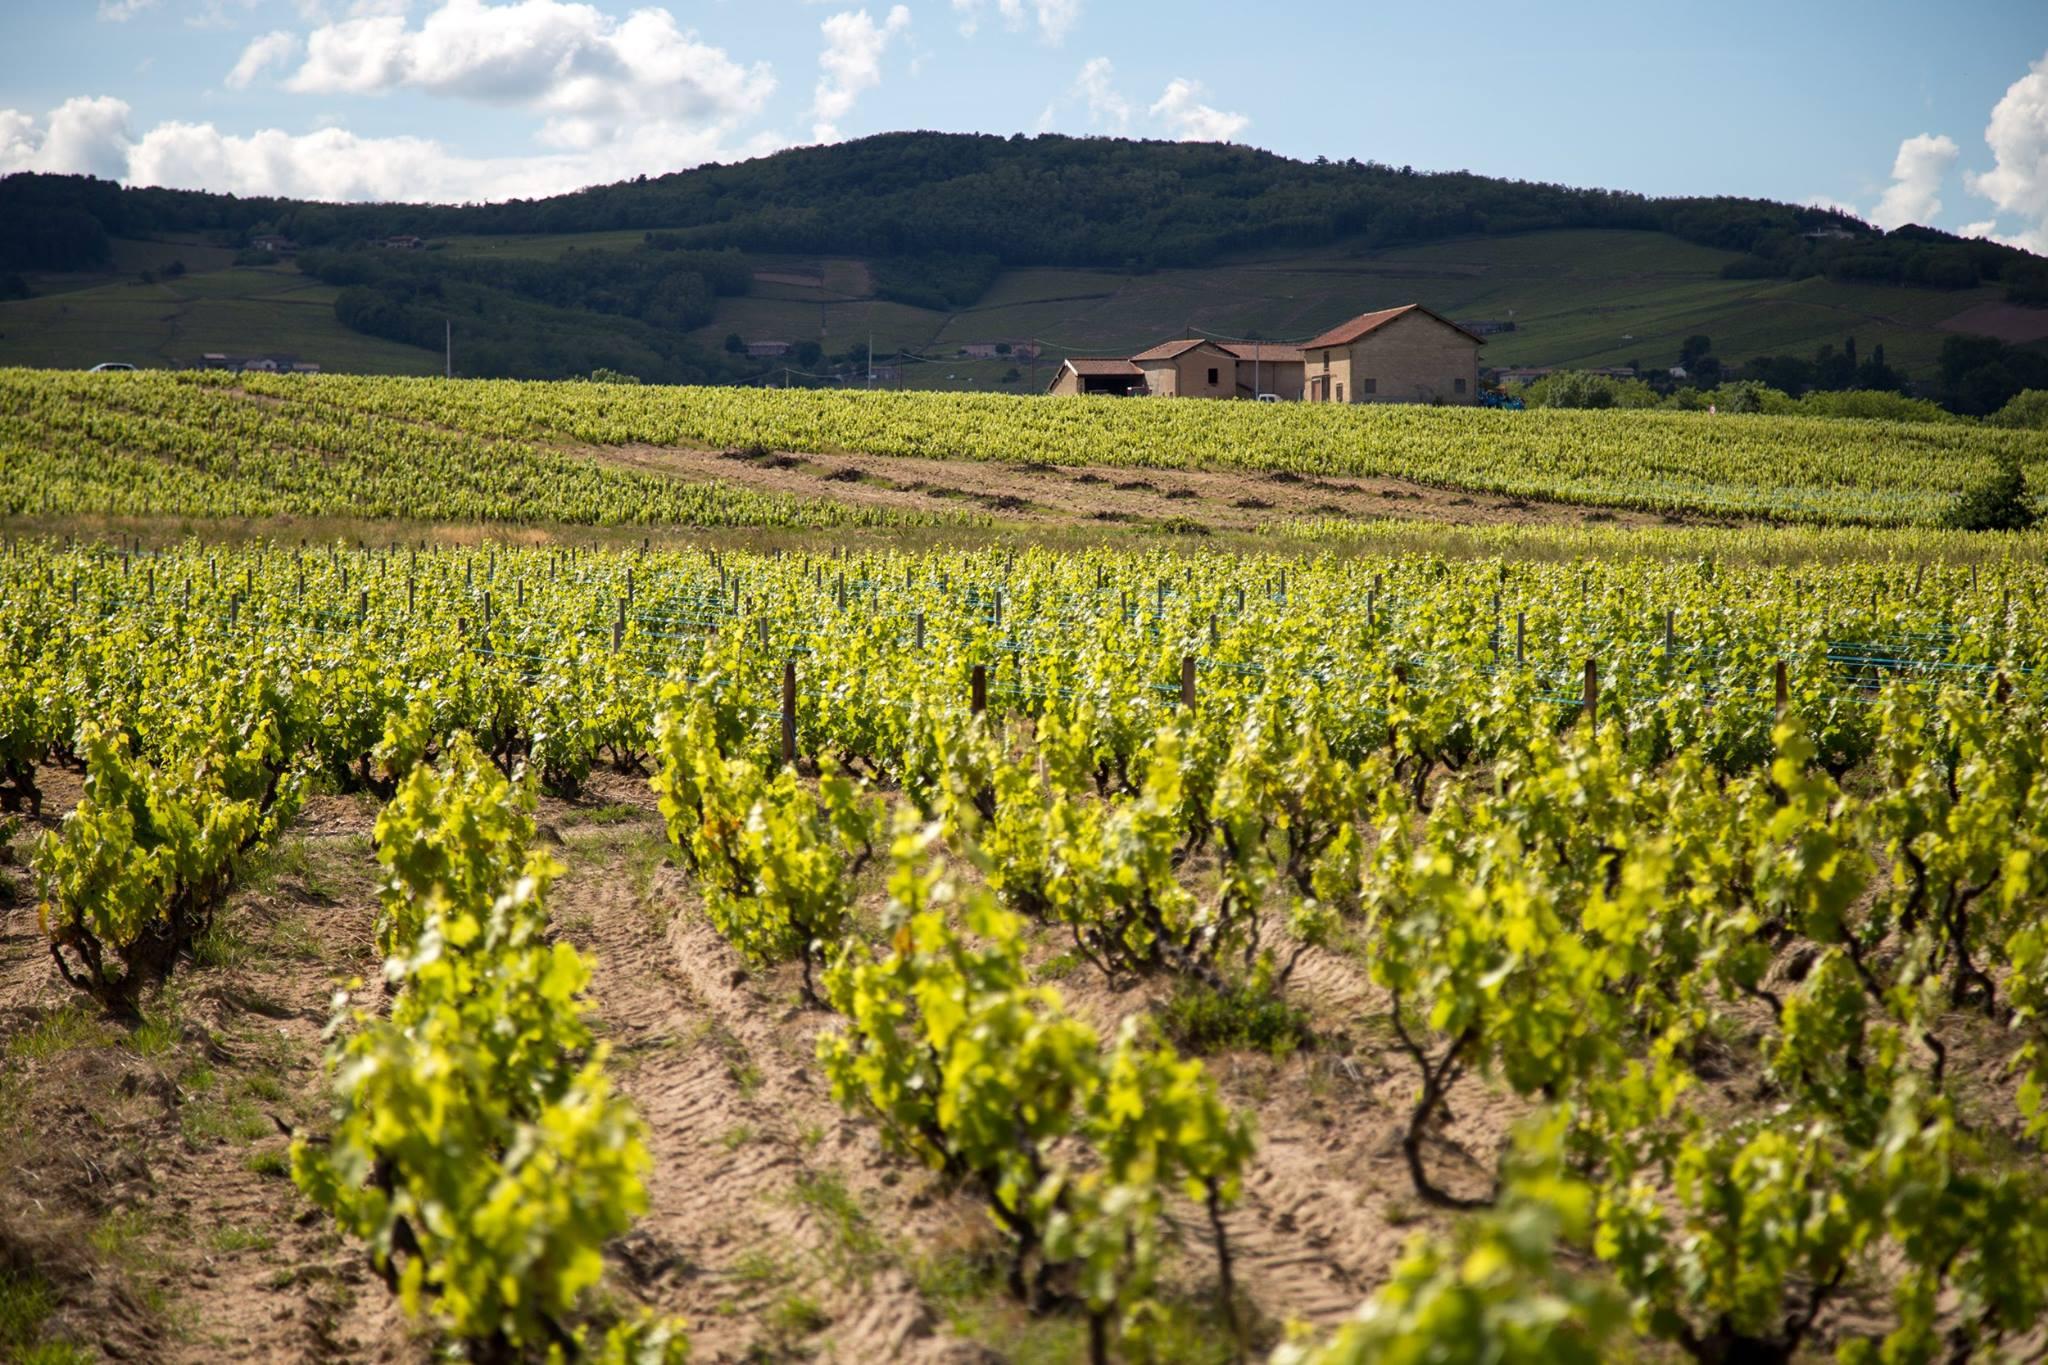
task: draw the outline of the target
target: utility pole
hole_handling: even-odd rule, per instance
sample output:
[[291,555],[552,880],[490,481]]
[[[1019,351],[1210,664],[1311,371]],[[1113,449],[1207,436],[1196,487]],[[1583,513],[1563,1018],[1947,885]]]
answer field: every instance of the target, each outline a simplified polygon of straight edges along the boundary
[[867,355],[867,388],[872,390],[874,381],[873,334],[871,330],[868,340]]
[[444,378],[452,379],[452,319],[444,319]]

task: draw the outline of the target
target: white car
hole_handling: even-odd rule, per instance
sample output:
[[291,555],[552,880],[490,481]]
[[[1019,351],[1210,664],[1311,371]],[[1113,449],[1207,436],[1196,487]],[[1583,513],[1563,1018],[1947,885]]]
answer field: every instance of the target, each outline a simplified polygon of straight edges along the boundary
[[1282,401],[1281,397],[1277,394],[1271,392],[1258,394],[1256,401],[1263,403],[1277,403]]
[[103,362],[90,367],[89,372],[135,371],[138,366],[123,362]]

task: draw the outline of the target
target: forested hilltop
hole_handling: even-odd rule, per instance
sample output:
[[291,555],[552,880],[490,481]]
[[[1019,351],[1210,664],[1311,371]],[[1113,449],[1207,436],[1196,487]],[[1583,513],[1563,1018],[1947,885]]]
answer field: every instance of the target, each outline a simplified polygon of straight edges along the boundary
[[1736,268],[1762,276],[1809,273],[1950,287],[1997,280],[2030,299],[2048,300],[2048,262],[2013,249],[1916,227],[1883,234],[1836,211],[1728,196],[1666,198],[1348,160],[1303,162],[1242,146],[1042,135],[1035,137],[903,132],[596,187],[556,197],[481,205],[341,205],[117,185],[87,177],[24,174],[0,180],[0,269],[70,269],[105,258],[107,238],[190,231],[275,232],[316,247],[384,236],[670,230],[691,247],[892,257],[946,253],[992,256],[1003,264],[1149,268],[1199,265],[1236,250],[1357,240],[1372,247],[1464,236],[1594,227],[1664,231],[1688,242],[1745,252]]

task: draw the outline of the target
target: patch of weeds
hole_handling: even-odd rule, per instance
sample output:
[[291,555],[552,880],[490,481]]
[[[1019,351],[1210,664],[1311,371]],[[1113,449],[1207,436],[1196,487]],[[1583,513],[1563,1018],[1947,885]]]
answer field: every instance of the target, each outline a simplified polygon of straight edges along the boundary
[[1072,951],[1064,951],[1047,958],[1033,975],[1046,980],[1055,981],[1062,980],[1072,975],[1083,966],[1083,961],[1079,955]]
[[193,1147],[228,1142],[245,1145],[274,1131],[273,1125],[247,1100],[239,1098],[222,1103],[206,1102],[187,1104],[180,1112],[181,1132],[188,1145]]
[[1003,1266],[986,1247],[947,1251],[917,1259],[911,1273],[923,1298],[946,1319],[954,1334],[994,1347],[1003,1359],[1017,1365],[1062,1365],[1089,1357],[1086,1319],[1078,1315],[1032,1315],[1009,1294]]
[[46,1014],[35,1026],[7,1041],[3,1055],[10,1061],[38,1060],[76,1049],[107,1047],[112,1034],[102,1020],[79,1005],[69,1004]]
[[792,1292],[782,1296],[768,1310],[766,1319],[772,1331],[783,1338],[808,1336],[830,1325],[831,1318],[816,1302],[801,1294]]
[[734,1151],[752,1141],[756,1134],[749,1125],[739,1124],[727,1130],[719,1139],[720,1143],[729,1152]]
[[1159,1021],[1163,1031],[1182,1050],[1202,1054],[1237,1048],[1257,1050],[1281,1060],[1313,1042],[1313,1034],[1307,1012],[1279,997],[1238,986],[1219,991],[1202,984],[1183,982],[1159,1009]]
[[263,943],[264,950],[271,955],[303,962],[320,962],[326,957],[325,948],[304,916],[288,915],[278,919],[271,927]]
[[1207,524],[1192,517],[1176,515],[1157,522],[1157,529],[1163,533],[1178,535],[1207,536],[1212,532]]
[[765,1081],[764,1072],[744,1055],[728,1060],[728,1073],[743,1098],[751,1099],[757,1094]]
[[193,943],[191,951],[194,964],[202,968],[232,969],[242,967],[253,960],[255,953],[252,945],[217,919],[206,933]]
[[288,1151],[282,1148],[276,1148],[251,1153],[244,1161],[244,1168],[251,1173],[267,1177],[288,1178],[290,1174],[290,1161]]
[[597,826],[613,826],[637,822],[646,817],[646,812],[639,807],[626,803],[608,803],[603,805],[575,810],[569,813],[566,822]]
[[149,1229],[151,1221],[147,1213],[138,1208],[112,1211],[104,1216],[89,1234],[90,1245],[106,1260],[120,1264],[127,1264],[137,1256],[139,1242]]
[[147,1014],[129,1033],[125,1043],[131,1050],[145,1058],[155,1059],[168,1055],[182,1040],[182,1027],[174,1013],[167,1009]]
[[752,1286],[780,1285],[791,1278],[790,1271],[773,1252],[757,1248],[743,1253],[733,1265],[733,1277],[741,1283]]
[[55,1295],[48,1283],[32,1271],[19,1273],[0,1269],[0,1352],[6,1352],[9,1359],[20,1359],[18,1353],[32,1346],[40,1335],[42,1324],[55,1309]]
[[252,1098],[271,1103],[281,1103],[285,1101],[288,1093],[283,1083],[273,1075],[262,1073],[253,1073],[242,1078],[243,1090]]
[[823,1141],[826,1135],[826,1130],[823,1124],[814,1122],[804,1124],[798,1134],[799,1143],[806,1150],[815,1150]]
[[230,1255],[249,1250],[268,1250],[275,1245],[274,1238],[258,1230],[233,1226],[223,1226],[213,1230],[206,1238],[206,1245],[217,1254]]
[[832,1239],[828,1258],[835,1277],[843,1283],[850,1278],[863,1281],[887,1259],[888,1249],[885,1240],[876,1230],[866,1212],[836,1172],[826,1171],[800,1177],[792,1193],[793,1202],[817,1215],[830,1228]]

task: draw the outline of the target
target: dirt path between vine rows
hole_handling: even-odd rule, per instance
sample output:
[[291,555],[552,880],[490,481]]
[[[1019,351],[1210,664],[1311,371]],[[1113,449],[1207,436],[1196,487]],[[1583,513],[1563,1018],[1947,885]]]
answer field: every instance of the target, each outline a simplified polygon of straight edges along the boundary
[[1323,478],[1289,473],[1073,466],[848,454],[806,455],[631,445],[569,447],[569,452],[616,466],[701,482],[715,480],[755,491],[809,497],[902,513],[977,514],[1026,527],[1117,524],[1161,526],[1189,520],[1213,531],[1252,531],[1288,522],[1327,518],[1352,521],[1398,519],[1469,525],[1656,527],[1678,525],[1731,525],[1727,519],[1576,505],[1439,487],[1392,477]]

